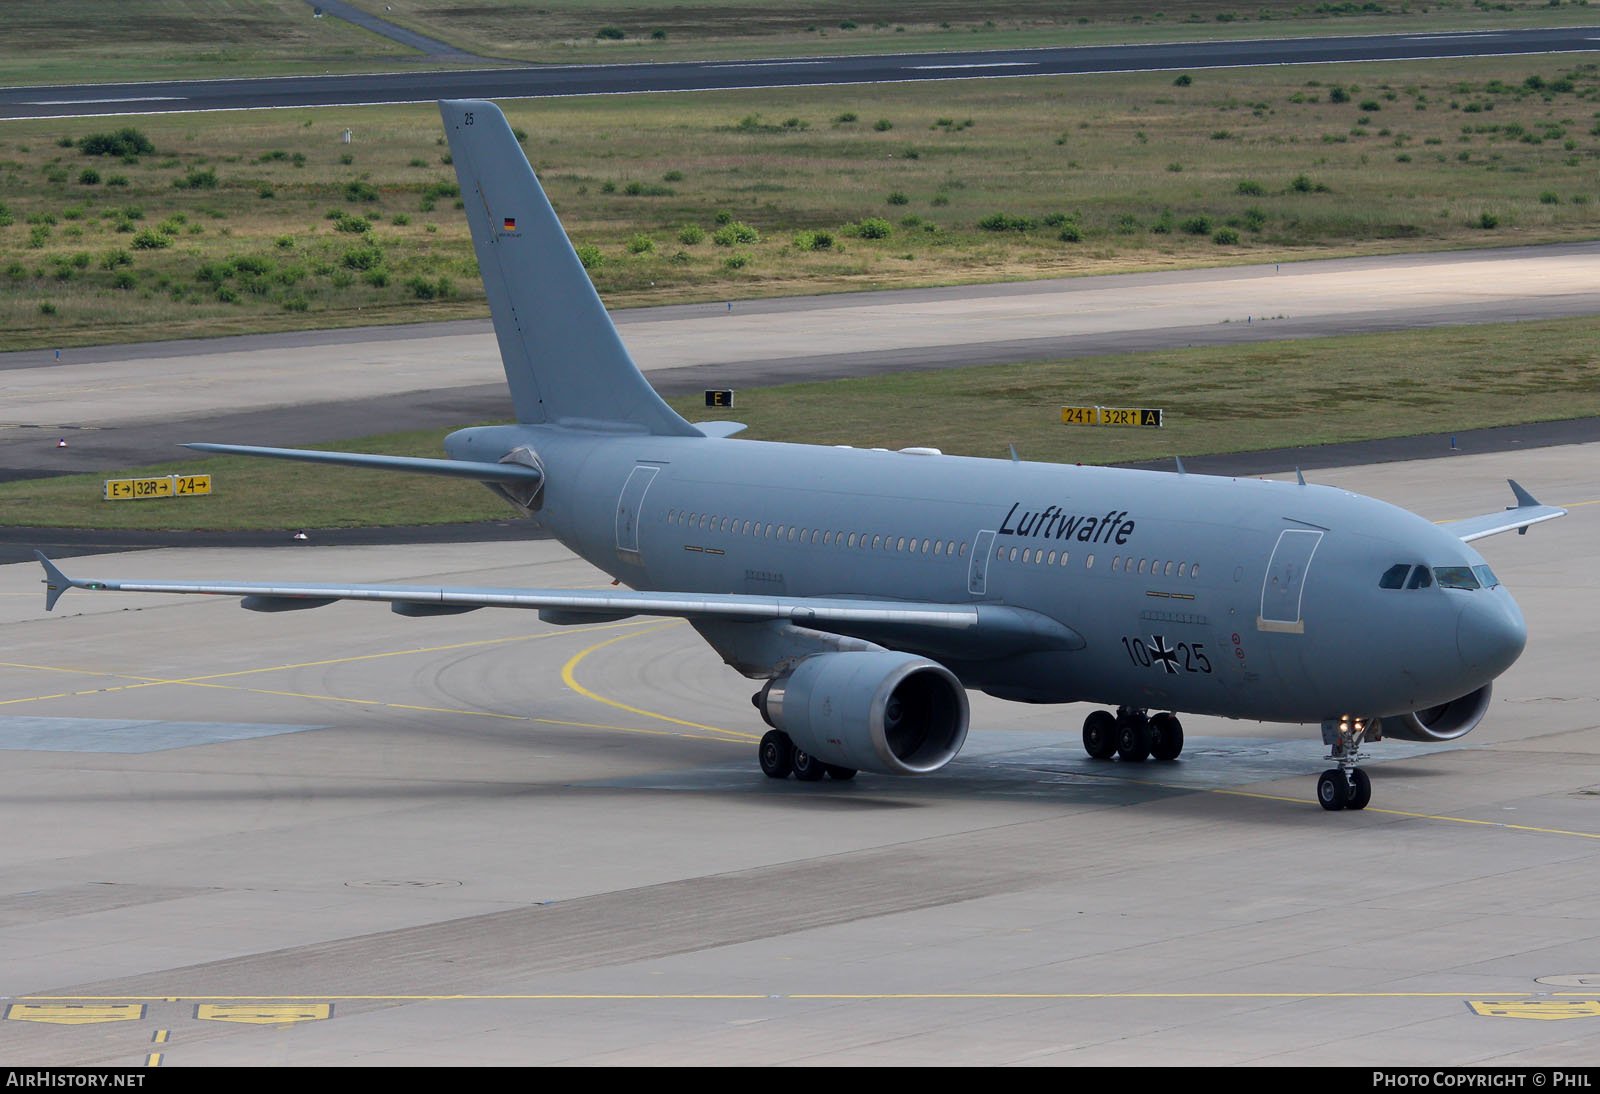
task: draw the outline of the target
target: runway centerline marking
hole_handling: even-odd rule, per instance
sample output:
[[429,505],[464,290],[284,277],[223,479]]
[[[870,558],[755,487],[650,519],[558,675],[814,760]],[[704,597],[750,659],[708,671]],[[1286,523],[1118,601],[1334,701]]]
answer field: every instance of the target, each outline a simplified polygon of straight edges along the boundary
[[639,708],[610,699],[587,688],[577,681],[575,674],[576,667],[592,653],[630,637],[651,633],[682,624],[680,620],[634,631],[605,640],[580,651],[567,661],[561,672],[561,678],[568,687],[587,698],[600,703],[638,715],[692,728],[706,730],[713,733],[727,735],[718,739],[734,738],[740,740],[755,741],[759,739],[757,735],[710,726]]

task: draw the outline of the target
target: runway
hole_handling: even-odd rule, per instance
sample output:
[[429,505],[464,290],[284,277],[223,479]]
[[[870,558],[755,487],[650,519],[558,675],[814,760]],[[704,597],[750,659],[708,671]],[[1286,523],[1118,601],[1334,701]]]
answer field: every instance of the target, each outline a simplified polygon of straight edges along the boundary
[[[667,394],[1017,361],[1600,313],[1600,243],[1588,243],[1345,259],[626,310],[615,314],[624,342],[656,388]],[[444,428],[510,417],[499,353],[488,320],[73,349],[0,354],[0,476],[15,478],[70,471],[107,471],[184,458],[177,444],[194,439],[295,446],[405,429]]]
[[[976,696],[969,749],[936,776],[807,785],[767,780],[755,768],[752,685],[721,665],[684,625],[651,619],[560,630],[513,611],[410,620],[358,603],[282,615],[246,615],[223,599],[71,593],[45,617],[37,566],[0,566],[0,620],[9,653],[0,669],[0,947],[0,1054],[14,1062],[106,1066],[236,1064],[1571,1064],[1600,1063],[1600,699],[1589,666],[1600,594],[1590,559],[1600,520],[1595,444],[1324,471],[1315,481],[1371,493],[1438,519],[1484,512],[1509,499],[1502,477],[1513,475],[1570,517],[1479,544],[1529,618],[1528,651],[1498,683],[1487,722],[1454,748],[1377,744],[1372,808],[1327,815],[1311,801],[1322,752],[1313,730],[1187,718],[1190,747],[1177,765],[1091,763],[1076,743],[1084,709],[1017,706]],[[549,542],[145,553],[73,560],[67,572],[100,577],[256,578],[593,587],[605,580]]]
[[0,88],[0,119],[68,117],[435,101],[442,98],[506,99],[919,81],[1328,63],[1594,51],[1600,47],[1600,26],[1425,34],[1366,35],[923,53],[691,62],[537,66],[314,76]]

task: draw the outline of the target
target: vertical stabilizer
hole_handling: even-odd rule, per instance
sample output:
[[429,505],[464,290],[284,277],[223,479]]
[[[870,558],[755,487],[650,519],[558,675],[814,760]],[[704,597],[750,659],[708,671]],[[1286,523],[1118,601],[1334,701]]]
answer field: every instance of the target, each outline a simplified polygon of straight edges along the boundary
[[441,112],[517,418],[521,423],[625,424],[659,435],[701,435],[699,431],[667,406],[645,380],[625,348],[501,110],[488,101],[440,101]]

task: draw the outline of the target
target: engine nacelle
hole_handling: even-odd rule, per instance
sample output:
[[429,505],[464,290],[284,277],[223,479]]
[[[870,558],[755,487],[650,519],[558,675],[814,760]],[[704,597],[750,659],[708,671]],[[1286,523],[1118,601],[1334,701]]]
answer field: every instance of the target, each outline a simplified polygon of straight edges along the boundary
[[803,660],[789,675],[767,682],[755,701],[767,723],[789,735],[794,746],[830,764],[883,774],[924,774],[945,766],[963,747],[969,723],[969,707],[964,688],[949,670],[925,658],[894,651],[823,653]]
[[1458,739],[1476,727],[1485,715],[1490,701],[1491,685],[1486,685],[1466,695],[1435,706],[1406,714],[1382,718],[1381,731],[1383,737],[1424,742],[1440,742]]

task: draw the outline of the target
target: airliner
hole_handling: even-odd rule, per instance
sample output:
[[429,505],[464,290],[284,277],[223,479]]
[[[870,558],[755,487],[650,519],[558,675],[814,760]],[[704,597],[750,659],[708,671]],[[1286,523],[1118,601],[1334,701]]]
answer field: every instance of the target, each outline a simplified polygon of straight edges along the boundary
[[813,782],[858,774],[933,775],[959,755],[969,731],[969,688],[1021,703],[1095,703],[1081,730],[1087,755],[1105,762],[1177,761],[1183,748],[1182,713],[1319,726],[1332,764],[1317,780],[1317,800],[1326,810],[1363,809],[1372,797],[1363,746],[1386,737],[1442,743],[1472,731],[1488,709],[1492,683],[1523,651],[1527,628],[1517,604],[1470,542],[1565,515],[1513,482],[1514,506],[1442,527],[1380,500],[1313,484],[948,456],[931,449],[884,450],[749,441],[735,422],[688,423],[656,394],[632,361],[501,111],[488,101],[442,101],[440,107],[518,423],[452,432],[442,459],[195,443],[195,449],[479,480],[577,554],[616,579],[614,589],[564,590],[252,582],[200,583],[70,578],[42,554],[49,609],[67,589],[232,596],[254,611],[302,610],[346,600],[387,602],[398,615],[422,618],[492,607],[533,609],[550,625],[584,624],[642,615],[685,618],[728,664],[760,684],[752,703],[768,727],[756,751],[764,775]]

